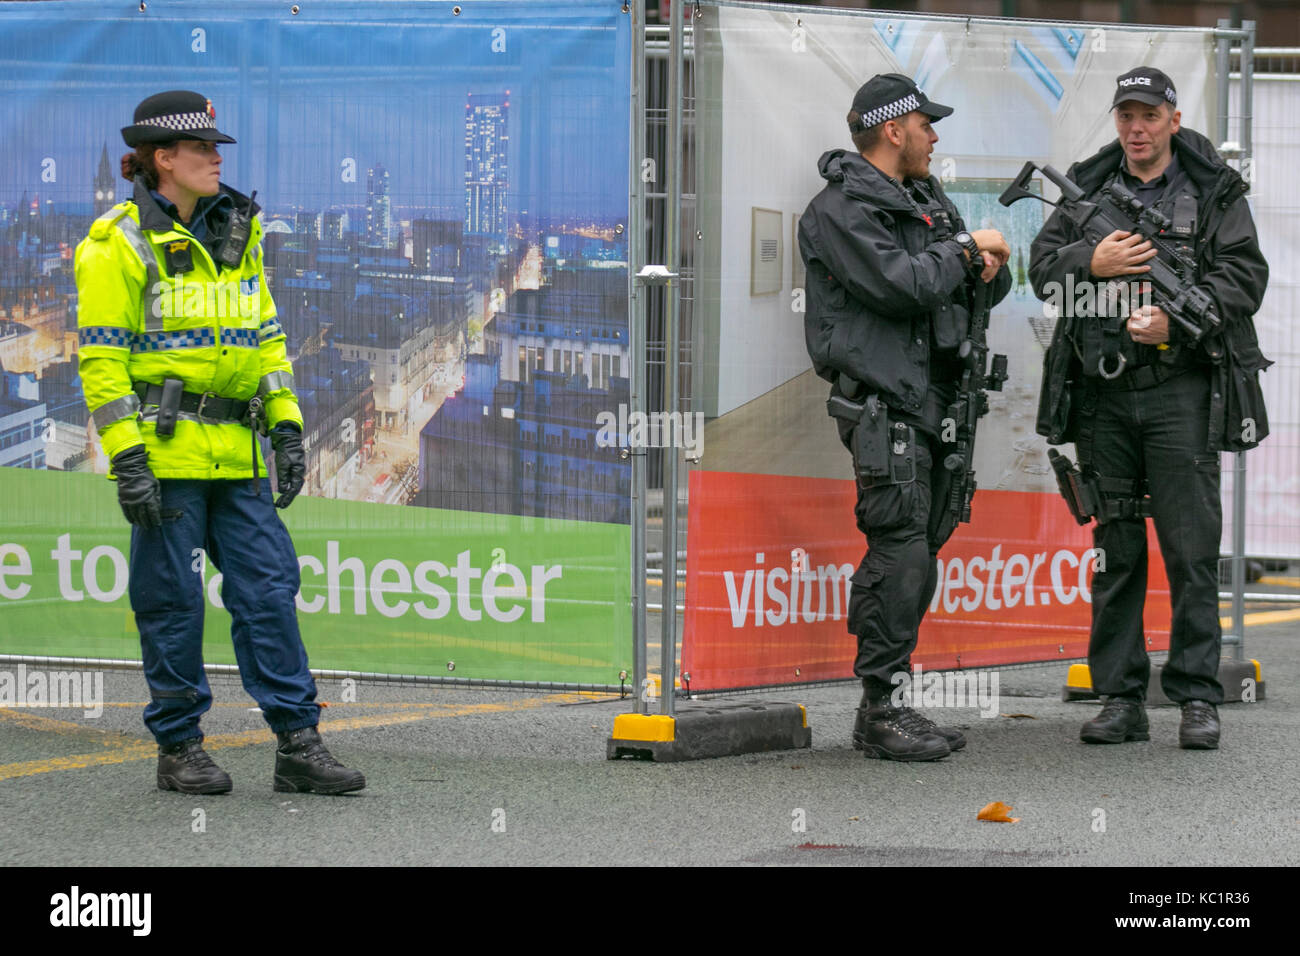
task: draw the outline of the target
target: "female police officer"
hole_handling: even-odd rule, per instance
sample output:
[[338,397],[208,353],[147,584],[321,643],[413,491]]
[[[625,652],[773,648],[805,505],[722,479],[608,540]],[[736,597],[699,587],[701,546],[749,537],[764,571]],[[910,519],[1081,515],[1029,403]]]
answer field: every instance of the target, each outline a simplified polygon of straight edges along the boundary
[[79,366],[85,397],[117,483],[119,503],[132,528],[130,598],[141,637],[145,674],[152,694],[143,719],[159,743],[158,787],[189,793],[228,793],[232,781],[203,750],[199,721],[212,702],[202,663],[204,592],[199,550],[204,550],[223,574],[222,601],[233,617],[232,637],[244,686],[278,736],[274,789],[338,794],[365,787],[364,775],[340,766],[322,744],[316,729],[319,710],[296,618],[299,567],[290,537],[272,505],[266,472],[250,423],[270,430],[278,482],[277,508],[286,508],[303,486],[302,419],[292,387],[292,369],[265,279],[255,203],[220,183],[218,144],[236,141],[218,130],[211,102],[195,92],[169,91],[145,99],[122,134],[132,152],[122,158],[123,177],[134,183],[134,195],[96,220],[75,254],[79,302]]

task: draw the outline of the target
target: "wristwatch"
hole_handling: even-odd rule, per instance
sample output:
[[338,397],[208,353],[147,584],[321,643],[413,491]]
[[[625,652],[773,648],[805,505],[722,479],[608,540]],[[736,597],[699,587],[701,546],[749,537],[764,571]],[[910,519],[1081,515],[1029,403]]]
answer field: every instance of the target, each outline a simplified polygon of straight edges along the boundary
[[969,232],[962,231],[955,234],[953,238],[968,254],[970,263],[974,264],[981,261],[980,256],[980,251],[977,242]]

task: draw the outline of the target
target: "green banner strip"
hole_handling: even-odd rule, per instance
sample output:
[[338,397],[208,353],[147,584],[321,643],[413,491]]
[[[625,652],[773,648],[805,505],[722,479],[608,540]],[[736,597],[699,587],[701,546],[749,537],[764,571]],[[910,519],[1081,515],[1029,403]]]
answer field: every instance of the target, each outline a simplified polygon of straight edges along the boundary
[[[282,515],[294,540],[302,573],[298,619],[313,668],[479,679],[617,684],[619,670],[631,668],[630,529],[624,525],[428,509],[300,497]],[[117,506],[113,486],[101,476],[0,469],[0,653],[138,659],[141,651],[127,595],[130,531]],[[234,663],[229,617],[220,604],[220,574],[201,554],[194,561],[204,575],[208,609],[203,650],[208,663]]]

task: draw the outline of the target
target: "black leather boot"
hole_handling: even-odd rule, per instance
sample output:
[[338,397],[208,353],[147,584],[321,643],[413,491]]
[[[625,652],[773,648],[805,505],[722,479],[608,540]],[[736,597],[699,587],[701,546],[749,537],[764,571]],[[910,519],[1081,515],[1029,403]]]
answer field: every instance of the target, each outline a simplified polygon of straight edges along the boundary
[[1220,724],[1216,706],[1210,702],[1199,700],[1192,700],[1181,703],[1182,714],[1179,731],[1179,746],[1183,749],[1218,749],[1220,736]]
[[[955,752],[965,747],[967,740],[958,728],[937,725],[918,711],[911,711],[915,725],[924,731],[942,737],[948,745],[951,752]],[[857,710],[853,735],[853,749],[863,750],[864,746],[866,724],[868,720],[866,707],[859,707]]]
[[1109,697],[1096,717],[1084,723],[1081,729],[1080,738],[1083,742],[1097,744],[1120,743],[1130,741],[1149,741],[1149,724],[1143,703],[1140,699],[1124,697]]
[[362,789],[367,785],[364,776],[361,772],[344,768],[326,749],[316,728],[310,727],[277,734],[279,744],[277,748],[273,790],[283,792],[307,792],[323,794],[340,794]]
[[[911,711],[914,723],[926,732],[939,735],[947,742],[950,752],[956,752],[966,746],[966,739],[958,728],[939,726],[918,712]],[[872,689],[864,679],[864,694],[855,715],[855,722],[852,736],[854,749],[863,750],[866,737],[867,712],[874,697],[888,696]]]
[[933,727],[932,723],[910,708],[892,706],[889,697],[872,700],[867,708],[859,708],[859,720],[854,733],[855,748],[859,743],[867,758],[903,761],[925,761],[941,759],[952,752],[944,736],[925,729],[927,725]]
[[219,794],[231,792],[233,786],[230,776],[222,771],[202,748],[202,737],[196,737],[160,747],[157,774],[157,785],[160,790],[170,790],[190,794]]

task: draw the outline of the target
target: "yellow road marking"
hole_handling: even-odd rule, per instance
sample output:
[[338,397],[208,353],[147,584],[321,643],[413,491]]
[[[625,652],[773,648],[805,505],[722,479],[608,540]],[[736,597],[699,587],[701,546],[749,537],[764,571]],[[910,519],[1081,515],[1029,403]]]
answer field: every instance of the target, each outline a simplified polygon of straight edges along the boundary
[[[506,703],[456,704],[421,703],[395,703],[387,706],[396,709],[386,713],[321,721],[319,727],[325,733],[400,724],[438,718],[528,710],[551,703],[575,702],[599,695],[583,692],[548,695]],[[151,741],[134,739],[120,743],[105,742],[111,749],[105,751],[0,765],[0,781],[57,771],[77,769],[151,759],[157,757],[157,745]],[[0,719],[33,729],[62,733],[86,732],[107,735],[111,733],[71,722],[60,721],[23,711],[0,710]],[[208,752],[275,741],[274,735],[268,728],[237,733],[208,735],[203,742]]]
[[[7,707],[0,707],[0,719],[10,724],[28,729],[60,734],[80,734],[103,737],[104,746],[120,746],[126,743],[134,743],[138,738],[134,735],[125,736],[115,731],[105,731],[88,723],[62,720],[44,716],[28,708],[14,709]],[[77,711],[84,708],[65,708]]]
[[[1300,609],[1278,611],[1258,612],[1249,613],[1244,615],[1245,626],[1291,622],[1300,620]],[[1223,617],[1220,621],[1222,627],[1232,627],[1232,617]]]
[[1269,585],[1289,587],[1300,587],[1300,577],[1268,576],[1263,576],[1258,579],[1258,583]]

